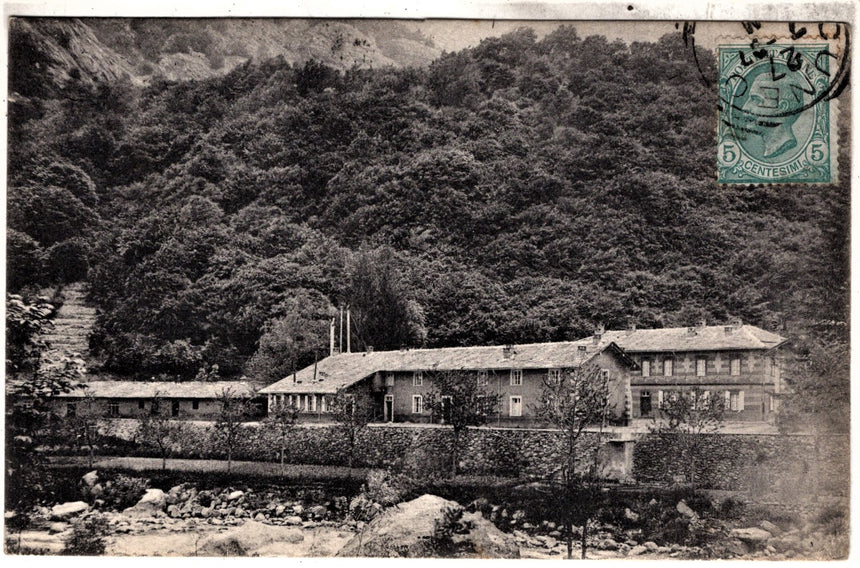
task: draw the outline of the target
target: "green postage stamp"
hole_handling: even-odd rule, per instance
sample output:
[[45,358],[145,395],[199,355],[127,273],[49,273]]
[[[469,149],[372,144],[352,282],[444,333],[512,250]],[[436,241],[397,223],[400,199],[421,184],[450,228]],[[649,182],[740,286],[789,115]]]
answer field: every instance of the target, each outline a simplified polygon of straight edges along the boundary
[[[779,38],[761,39],[754,37],[748,43],[720,44],[718,48],[719,107],[717,173],[720,184],[830,183],[836,181],[836,138],[835,125],[836,101],[832,99],[835,75],[842,70],[840,54],[825,32],[800,42],[795,28],[791,33]],[[831,37],[839,30],[829,30]]]

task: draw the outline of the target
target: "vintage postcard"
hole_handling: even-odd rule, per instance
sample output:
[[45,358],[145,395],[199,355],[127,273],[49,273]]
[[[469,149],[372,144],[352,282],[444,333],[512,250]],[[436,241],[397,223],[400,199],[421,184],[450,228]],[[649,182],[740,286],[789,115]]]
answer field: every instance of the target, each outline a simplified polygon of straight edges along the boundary
[[789,3],[784,9],[644,4],[498,4],[492,6],[366,11],[140,13],[5,5],[6,122],[4,558],[18,563],[35,555],[146,557],[439,558],[713,560],[846,560],[850,551],[850,282],[853,5]]

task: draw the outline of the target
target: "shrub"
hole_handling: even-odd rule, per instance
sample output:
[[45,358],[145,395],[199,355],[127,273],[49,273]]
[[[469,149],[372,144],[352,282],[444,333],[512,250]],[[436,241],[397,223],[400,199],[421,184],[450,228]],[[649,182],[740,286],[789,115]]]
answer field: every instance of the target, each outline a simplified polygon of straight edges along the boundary
[[473,526],[472,522],[462,520],[464,509],[461,507],[448,507],[443,512],[442,518],[434,520],[434,530],[429,540],[429,544],[432,551],[431,555],[435,557],[455,557],[461,550],[462,546],[454,542],[454,535],[463,534],[467,534],[472,530]]
[[817,523],[821,525],[825,533],[829,535],[840,535],[845,534],[848,529],[845,511],[842,507],[836,506],[830,506],[820,512],[816,519]]
[[109,532],[109,525],[107,519],[100,515],[92,515],[75,522],[72,528],[72,532],[66,541],[63,555],[88,556],[96,556],[104,554],[105,549]]
[[135,505],[144,494],[149,487],[149,480],[130,476],[122,474],[117,474],[113,479],[105,482],[103,486],[103,491],[99,499],[105,502],[103,506],[107,509],[112,509],[120,511]]

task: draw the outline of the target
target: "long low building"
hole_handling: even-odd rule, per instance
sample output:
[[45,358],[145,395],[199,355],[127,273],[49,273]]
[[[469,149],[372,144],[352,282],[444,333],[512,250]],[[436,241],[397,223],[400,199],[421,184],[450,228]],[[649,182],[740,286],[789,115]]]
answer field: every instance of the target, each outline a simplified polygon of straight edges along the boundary
[[609,420],[623,424],[629,417],[629,393],[626,386],[626,377],[636,365],[617,345],[608,340],[597,341],[589,339],[568,342],[491,346],[343,353],[330,356],[280,381],[261,389],[260,393],[267,396],[269,408],[284,404],[292,404],[301,408],[303,417],[326,420],[331,409],[331,398],[341,389],[354,393],[366,393],[374,402],[377,420],[387,422],[430,422],[434,418],[425,405],[425,397],[433,388],[434,375],[448,371],[464,372],[482,388],[498,395],[500,403],[492,422],[498,425],[535,425],[535,408],[545,381],[565,369],[573,369],[588,365],[596,365],[610,383]]
[[80,384],[78,388],[55,397],[55,411],[64,416],[72,416],[86,414],[112,418],[138,418],[142,414],[160,413],[173,418],[211,420],[220,414],[225,393],[237,398],[252,399],[250,419],[258,418],[265,415],[265,399],[257,394],[258,385],[245,381],[179,382],[103,381],[94,381]]
[[286,403],[300,407],[303,419],[330,420],[331,399],[339,390],[367,393],[373,401],[377,420],[387,422],[428,422],[434,418],[424,406],[424,396],[431,390],[434,372],[464,371],[501,399],[493,423],[504,426],[529,426],[538,424],[534,412],[546,379],[563,370],[596,364],[611,382],[611,420],[621,424],[654,418],[664,397],[695,388],[725,400],[726,421],[768,421],[773,417],[782,387],[778,351],[788,340],[757,327],[736,322],[727,325],[674,328],[606,331],[599,327],[591,337],[576,341],[517,345],[398,350],[333,354],[261,390],[271,408]]

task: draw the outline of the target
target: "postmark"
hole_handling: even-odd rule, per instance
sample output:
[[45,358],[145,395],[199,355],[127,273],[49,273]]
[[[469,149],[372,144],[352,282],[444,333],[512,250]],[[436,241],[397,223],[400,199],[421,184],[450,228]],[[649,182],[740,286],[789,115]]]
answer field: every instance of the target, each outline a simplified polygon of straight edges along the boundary
[[[830,30],[830,38],[822,27],[821,34],[804,38],[806,29],[791,24],[787,36],[767,38],[754,37],[749,41],[720,43],[717,49],[717,73],[719,97],[719,118],[717,134],[717,181],[724,184],[829,183],[837,180],[837,154],[835,129],[836,101],[831,100],[841,88],[842,74],[847,68],[846,54],[848,30],[840,27]],[[842,33],[844,44],[837,41]]]

